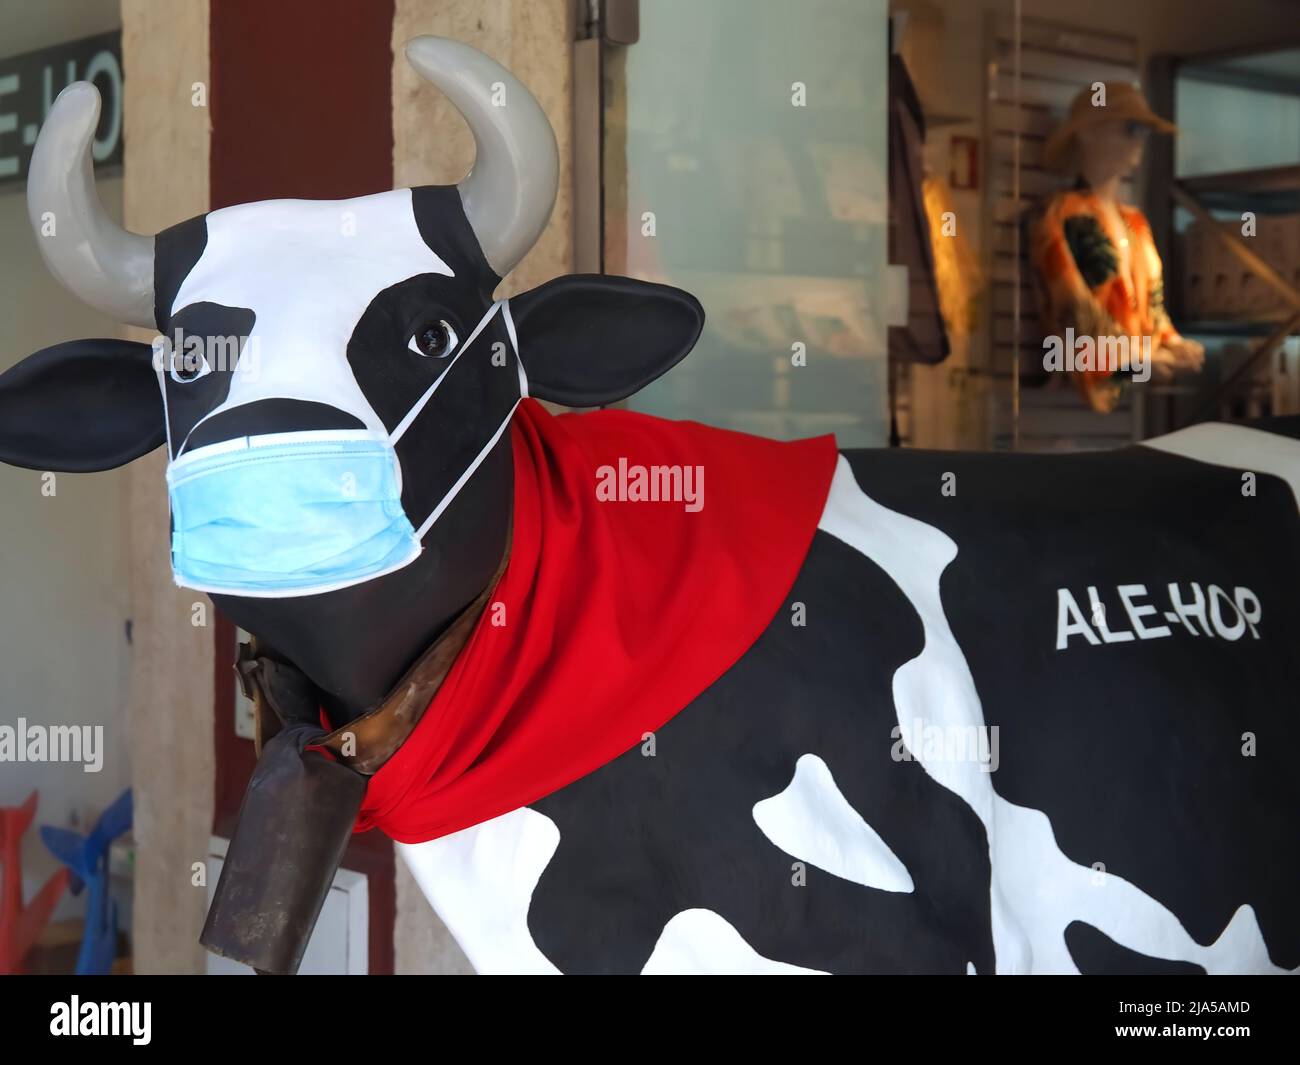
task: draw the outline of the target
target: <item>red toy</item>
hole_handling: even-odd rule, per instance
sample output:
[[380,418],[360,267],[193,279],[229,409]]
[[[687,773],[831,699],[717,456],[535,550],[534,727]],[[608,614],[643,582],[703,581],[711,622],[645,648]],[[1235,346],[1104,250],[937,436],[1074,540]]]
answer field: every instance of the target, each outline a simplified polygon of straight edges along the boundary
[[69,882],[69,869],[61,869],[47,880],[27,907],[23,906],[21,847],[22,837],[34,818],[38,801],[38,792],[34,790],[21,807],[0,807],[0,862],[3,866],[3,879],[0,883],[0,976],[20,973],[23,960],[43,930]]

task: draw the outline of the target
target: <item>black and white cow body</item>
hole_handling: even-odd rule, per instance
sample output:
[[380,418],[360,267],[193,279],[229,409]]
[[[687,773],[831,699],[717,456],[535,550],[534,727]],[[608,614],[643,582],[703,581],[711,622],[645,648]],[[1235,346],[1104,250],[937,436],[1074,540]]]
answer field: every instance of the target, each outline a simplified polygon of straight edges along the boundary
[[[425,891],[480,970],[549,972],[1270,972],[1300,967],[1300,857],[1294,847],[1300,790],[1290,759],[1299,735],[1300,664],[1291,650],[1300,620],[1300,419],[1274,425],[1278,433],[1208,425],[1142,447],[1068,457],[865,451],[844,454],[823,521],[788,601],[750,652],[656,735],[653,757],[639,748],[528,808],[435,842],[401,848]],[[1095,588],[1110,641],[1072,635],[1058,650],[1060,589],[1086,604]],[[1243,471],[1181,456],[1240,448],[1273,454],[1254,468],[1255,495],[1242,495]],[[1260,616],[1252,625],[1210,588],[1256,592]],[[962,737],[995,725],[997,740],[973,755]],[[1222,605],[1196,611],[1193,584]],[[1124,587],[1144,637],[1130,623],[1117,588]],[[956,495],[939,489],[954,474]]]
[[[1107,455],[1051,456],[851,452],[841,456],[819,529],[786,604],[736,665],[656,732],[652,757],[638,747],[536,803],[440,839],[401,848],[423,889],[480,972],[773,972],[1278,971],[1300,967],[1295,831],[1300,795],[1290,761],[1297,742],[1300,445],[1295,424],[1272,431],[1214,426]],[[671,287],[611,277],[563,277],[497,305],[493,292],[545,226],[559,177],[554,137],[531,95],[489,58],[452,42],[420,38],[407,54],[467,114],[480,154],[460,187],[396,190],[340,202],[272,201],[221,209],[146,239],[113,226],[100,212],[88,161],[99,101],[91,86],[72,86],[55,103],[32,156],[29,206],[34,224],[57,215],[59,232],[40,243],[51,270],[88,303],[169,337],[239,338],[234,364],[158,367],[151,346],[119,340],[77,341],[38,352],[0,377],[0,460],[40,470],[88,471],[119,466],[166,444],[172,464],[203,449],[323,432],[362,432],[395,443],[402,510],[421,534],[413,562],[341,587],[286,595],[213,594],[221,608],[309,679],[335,727],[372,709],[497,571],[510,534],[513,473],[505,426],[522,392],[578,408],[608,404],[633,393],[687,355],[703,324],[698,302]],[[495,84],[506,85],[509,107],[491,104]]]

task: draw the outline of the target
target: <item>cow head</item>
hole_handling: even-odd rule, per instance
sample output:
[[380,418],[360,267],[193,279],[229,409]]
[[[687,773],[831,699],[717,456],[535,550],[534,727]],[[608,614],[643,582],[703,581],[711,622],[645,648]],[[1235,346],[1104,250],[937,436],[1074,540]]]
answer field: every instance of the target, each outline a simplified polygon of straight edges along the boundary
[[[219,209],[148,237],[126,232],[106,217],[96,194],[89,151],[101,103],[92,84],[73,84],[56,99],[33,152],[28,189],[29,211],[44,258],[58,280],[85,302],[125,323],[159,330],[154,345],[117,340],[74,341],[35,353],[0,377],[0,461],[41,470],[92,471],[120,466],[165,445],[172,468],[257,441],[382,441],[396,457],[393,521],[415,533],[418,554],[333,590],[278,594],[177,579],[207,591],[236,621],[270,642],[314,679],[345,717],[374,702],[455,613],[483,589],[505,550],[512,494],[510,447],[503,428],[522,393],[578,407],[618,401],[660,375],[689,351],[702,327],[702,311],[692,296],[665,286],[606,276],[569,276],[496,305],[494,288],[539,238],[552,209],[559,173],[556,143],[548,121],[531,94],[492,59],[458,42],[423,36],[408,44],[405,55],[419,73],[446,93],[471,126],[478,156],[470,174],[457,186],[400,189],[342,201],[272,200]],[[262,530],[250,549],[240,508],[262,491],[250,475],[233,475],[221,494],[232,509],[224,523],[231,551],[275,552],[302,539],[303,529]]]

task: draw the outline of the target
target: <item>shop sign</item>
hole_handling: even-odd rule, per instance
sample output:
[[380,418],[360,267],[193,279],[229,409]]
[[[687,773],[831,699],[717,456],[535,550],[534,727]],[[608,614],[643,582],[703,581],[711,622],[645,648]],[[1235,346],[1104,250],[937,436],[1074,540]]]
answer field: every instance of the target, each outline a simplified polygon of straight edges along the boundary
[[93,158],[97,167],[120,164],[122,157],[123,86],[120,31],[114,31],[7,58],[0,59],[0,186],[25,181],[36,136],[56,96],[69,84],[80,79],[93,82],[99,90],[103,104],[93,144]]

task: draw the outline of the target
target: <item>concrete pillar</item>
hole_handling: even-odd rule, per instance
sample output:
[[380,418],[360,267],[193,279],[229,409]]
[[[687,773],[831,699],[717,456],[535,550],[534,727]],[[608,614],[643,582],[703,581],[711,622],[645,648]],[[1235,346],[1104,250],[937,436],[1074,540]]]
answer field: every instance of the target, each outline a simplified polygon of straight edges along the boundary
[[476,47],[505,65],[537,98],[556,132],[561,163],[558,198],[550,222],[536,246],[506,279],[498,295],[510,295],[572,271],[572,48],[574,33],[573,0],[396,0],[393,26],[394,64],[393,78],[394,187],[456,183],[468,172],[473,160],[473,140],[468,128],[440,91],[424,82],[402,58],[402,46],[412,37],[427,34],[453,38]]
[[[128,515],[133,646],[130,711],[137,853],[134,905],[134,965],[137,973],[190,973],[203,971],[206,955],[197,940],[206,911],[207,889],[194,883],[194,865],[206,859],[213,817],[213,611],[205,596],[173,586],[169,565],[169,519],[164,477],[165,459],[162,449],[128,467]],[[208,210],[209,123],[207,107],[192,104],[195,83],[208,84],[209,0],[164,5],[149,0],[122,0],[122,38],[125,84],[125,223],[132,230],[149,234]],[[203,604],[207,626],[191,624],[195,602]],[[134,329],[131,336],[148,341],[153,333]]]

